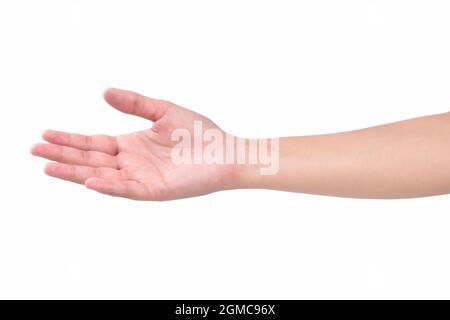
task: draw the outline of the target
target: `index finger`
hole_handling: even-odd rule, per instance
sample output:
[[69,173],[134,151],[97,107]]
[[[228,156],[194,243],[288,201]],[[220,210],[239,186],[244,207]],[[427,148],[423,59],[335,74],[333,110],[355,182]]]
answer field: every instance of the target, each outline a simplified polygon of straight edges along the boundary
[[90,151],[98,151],[114,155],[118,153],[117,143],[115,137],[104,135],[91,135],[91,136],[52,130],[47,130],[42,134],[42,138],[46,141],[55,144],[76,148],[81,150]]

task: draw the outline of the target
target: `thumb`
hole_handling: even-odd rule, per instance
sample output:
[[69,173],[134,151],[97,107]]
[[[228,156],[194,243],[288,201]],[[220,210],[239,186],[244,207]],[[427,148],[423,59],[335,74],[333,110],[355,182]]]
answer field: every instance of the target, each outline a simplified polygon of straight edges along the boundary
[[106,102],[118,110],[125,113],[135,115],[152,121],[156,121],[164,115],[171,104],[165,101],[149,98],[131,91],[124,90],[113,88],[109,88],[105,90],[103,95]]

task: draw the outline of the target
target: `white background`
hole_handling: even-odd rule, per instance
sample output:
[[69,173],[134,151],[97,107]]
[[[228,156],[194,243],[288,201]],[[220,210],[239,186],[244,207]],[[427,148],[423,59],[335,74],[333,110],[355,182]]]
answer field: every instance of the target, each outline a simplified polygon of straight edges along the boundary
[[261,137],[316,134],[347,130],[450,110],[450,3],[446,1],[44,1],[10,1],[0,1],[0,103],[1,109],[0,298],[267,298],[309,299],[320,298],[450,298],[450,196],[392,201],[355,200],[258,190],[229,191],[191,199],[168,202],[139,202],[100,195],[77,185],[46,177],[41,170],[46,161],[30,156],[29,147],[40,140],[41,130],[48,128],[85,133],[118,134],[138,130],[150,125],[143,120],[121,114],[102,101],[102,89],[111,86],[134,90],[150,96],[169,100],[207,115],[230,133],[247,137]]

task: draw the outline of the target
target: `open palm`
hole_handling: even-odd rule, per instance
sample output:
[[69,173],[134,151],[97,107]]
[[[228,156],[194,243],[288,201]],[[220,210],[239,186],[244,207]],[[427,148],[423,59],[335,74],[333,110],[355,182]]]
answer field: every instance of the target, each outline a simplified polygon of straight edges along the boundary
[[120,111],[150,120],[154,123],[149,129],[119,136],[96,135],[88,136],[48,130],[43,133],[43,139],[50,143],[41,143],[34,145],[31,151],[33,155],[39,156],[56,162],[48,163],[44,170],[50,176],[83,184],[88,188],[106,194],[141,200],[166,200],[199,195],[233,187],[235,182],[235,167],[231,165],[174,164],[171,158],[171,152],[177,141],[171,141],[171,133],[176,129],[183,128],[192,132],[194,121],[201,121],[204,129],[218,128],[212,121],[196,113],[166,101],[148,98],[133,92],[116,89],[107,89],[104,95],[105,100],[112,106]]

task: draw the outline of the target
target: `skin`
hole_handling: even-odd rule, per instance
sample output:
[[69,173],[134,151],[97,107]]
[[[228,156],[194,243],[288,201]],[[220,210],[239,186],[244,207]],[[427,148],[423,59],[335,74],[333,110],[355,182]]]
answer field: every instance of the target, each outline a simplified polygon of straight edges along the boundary
[[105,101],[119,111],[150,120],[148,129],[118,136],[97,135],[89,136],[50,130],[45,131],[42,137],[47,143],[36,143],[31,150],[31,154],[54,161],[45,166],[44,172],[50,176],[82,184],[88,188],[105,194],[139,200],[168,200],[202,195],[222,190],[244,188],[262,188],[325,195],[365,198],[404,198],[437,195],[450,193],[450,113],[430,116],[344,133],[314,136],[279,138],[280,159],[279,170],[275,175],[260,175],[260,164],[174,164],[171,158],[171,151],[178,142],[170,139],[173,129],[185,128],[193,135],[193,121],[202,121],[204,130],[214,128],[225,134],[219,127],[206,117],[166,101],[149,98],[133,92],[111,88],[104,92]]

